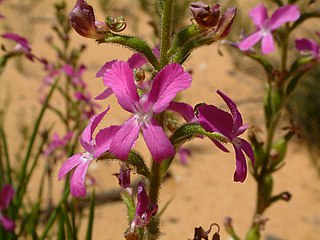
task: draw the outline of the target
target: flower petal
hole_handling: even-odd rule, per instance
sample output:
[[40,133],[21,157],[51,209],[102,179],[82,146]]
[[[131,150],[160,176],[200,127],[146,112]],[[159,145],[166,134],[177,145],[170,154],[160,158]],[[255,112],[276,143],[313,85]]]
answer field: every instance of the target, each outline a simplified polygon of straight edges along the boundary
[[106,89],[101,93],[97,96],[96,95],[95,100],[102,100],[107,98],[113,94],[113,92],[111,88],[108,88]]
[[[127,61],[131,69],[135,69],[140,68],[148,62],[146,58],[143,54],[139,53],[134,53]],[[156,56],[158,59],[160,56],[160,52],[158,48],[154,48],[153,51],[153,52]]]
[[67,173],[68,173],[75,167],[81,163],[81,154],[79,153],[72,156],[65,161],[59,171],[58,175],[58,179],[59,181],[63,178],[64,178]]
[[266,8],[262,3],[260,4],[259,4],[250,11],[249,15],[251,19],[252,19],[254,23],[259,29],[263,27],[264,22],[268,19],[268,13]]
[[176,95],[180,91],[185,89],[191,86],[192,79],[190,74],[184,71],[182,67],[179,64],[173,63],[168,65],[164,68],[155,76],[152,87],[150,93],[148,97],[148,102],[152,104],[153,102],[153,109],[155,113],[159,113],[165,110],[168,106],[171,101]]
[[255,32],[244,39],[238,44],[239,49],[242,51],[246,51],[250,49],[252,47],[262,38],[262,34],[261,31],[256,31],[258,32]]
[[138,137],[141,125],[137,121],[134,116],[129,119],[122,125],[121,124],[120,128],[117,133],[114,137],[110,146],[110,152],[116,157],[122,160],[127,160],[130,151],[135,142]]
[[229,97],[219,90],[217,90],[217,92],[223,99],[227,105],[230,110],[231,114],[232,114],[233,122],[234,127],[233,125],[234,130],[238,129],[239,128],[243,125],[243,122],[241,114],[238,110],[236,105]]
[[163,130],[158,124],[154,118],[151,118],[151,120],[149,124],[144,124],[142,128],[144,138],[149,150],[150,150],[152,156],[154,161],[159,163],[163,160],[168,158],[174,155],[175,152],[174,147],[171,143]]
[[105,128],[103,129],[98,132],[95,139],[96,139],[96,146],[95,153],[93,156],[96,158],[100,157],[102,154],[110,149],[110,146],[113,139],[117,132],[120,128],[119,126],[111,126],[107,128]]
[[8,184],[7,184],[5,185],[4,185],[0,193],[0,211],[1,211],[8,208],[12,199],[14,195],[14,190],[12,186]]
[[6,231],[13,232],[15,227],[15,225],[14,221],[7,217],[0,214],[0,222],[3,227]]
[[95,77],[98,78],[103,77],[107,69],[111,69],[112,66],[117,60],[114,59],[114,60],[107,62],[102,66],[98,72],[97,72]]
[[272,33],[271,35],[271,32],[270,32],[266,34],[262,39],[261,47],[263,55],[264,54],[268,54],[274,51],[275,49]]
[[92,148],[89,146],[91,146],[92,136],[96,128],[106,114],[110,108],[108,105],[108,108],[104,111],[99,114],[96,115],[91,118],[89,123],[82,133],[80,139],[81,144],[84,148],[87,151],[92,152]]
[[70,182],[70,191],[73,197],[84,197],[86,196],[85,179],[89,164],[91,163],[91,160],[85,160],[87,161],[80,160],[82,161],[77,167],[73,173]]
[[216,132],[220,133],[225,136],[231,141],[232,141],[232,137],[233,121],[231,114],[228,113],[212,105],[203,104],[203,105],[198,108],[199,116],[199,122],[200,124],[206,131],[211,132]]
[[272,15],[270,19],[270,26],[271,30],[274,30],[278,28],[283,24],[289,22],[293,22],[297,20],[300,16],[300,12],[298,6],[294,5],[286,5],[277,9]]
[[251,146],[246,140],[239,138],[241,141],[241,143],[240,148],[244,151],[251,161],[252,165],[253,167],[254,165],[254,161],[255,159],[253,150]]
[[132,70],[127,62],[120,61],[116,61],[112,66],[112,68],[107,70],[104,75],[103,80],[105,85],[111,88],[118,99],[118,101],[122,108],[130,112],[135,112],[135,105],[139,100],[139,96],[137,92],[136,86],[134,82],[134,76]]
[[234,145],[235,152],[236,156],[236,170],[234,174],[234,181],[239,182],[237,181],[243,182],[246,178],[247,173],[247,169],[246,160],[244,155],[240,148]]
[[186,103],[176,102],[170,102],[169,106],[168,106],[167,110],[173,111],[178,113],[188,122],[192,122],[195,118],[195,116],[194,111],[192,106]]

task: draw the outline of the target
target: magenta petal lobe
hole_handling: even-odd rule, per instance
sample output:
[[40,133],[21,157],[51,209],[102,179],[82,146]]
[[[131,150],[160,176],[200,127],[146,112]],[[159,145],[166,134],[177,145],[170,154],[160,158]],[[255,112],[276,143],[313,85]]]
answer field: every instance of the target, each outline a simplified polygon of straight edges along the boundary
[[163,130],[158,124],[154,118],[152,118],[150,123],[148,124],[144,124],[142,129],[144,138],[149,150],[150,150],[151,154],[152,154],[153,160],[159,163],[163,160],[168,158],[174,155],[175,151],[173,146],[171,143]]
[[110,146],[110,152],[116,157],[122,160],[127,160],[130,151],[137,139],[139,134],[141,124],[139,124],[135,118],[135,116],[133,116],[124,123],[117,132],[117,133],[114,137]]
[[84,159],[77,167],[72,175],[70,182],[70,191],[73,197],[85,197],[86,193],[85,183],[85,179],[89,164],[91,163],[91,160],[88,160]]
[[298,6],[294,5],[287,5],[277,9],[272,15],[270,19],[270,27],[273,31],[274,30],[278,28],[283,24],[289,22],[293,22],[297,20],[300,16],[300,12]]
[[159,113],[165,110],[168,106],[171,101],[176,95],[179,92],[191,86],[192,79],[190,74],[184,71],[182,67],[179,64],[173,63],[168,65],[164,68],[155,76],[153,84],[151,90],[149,94],[148,101],[153,104],[153,109],[155,113]]
[[266,7],[262,4],[259,4],[251,10],[249,14],[250,18],[251,18],[256,26],[260,28],[263,27],[264,22],[268,19],[268,15]]
[[238,46],[241,51],[246,51],[250,49],[252,47],[262,38],[262,34],[261,31],[258,31],[250,35],[241,41]]
[[65,161],[59,171],[58,175],[58,179],[59,181],[66,176],[67,172],[68,173],[74,168],[81,163],[81,154],[76,154],[72,156]]

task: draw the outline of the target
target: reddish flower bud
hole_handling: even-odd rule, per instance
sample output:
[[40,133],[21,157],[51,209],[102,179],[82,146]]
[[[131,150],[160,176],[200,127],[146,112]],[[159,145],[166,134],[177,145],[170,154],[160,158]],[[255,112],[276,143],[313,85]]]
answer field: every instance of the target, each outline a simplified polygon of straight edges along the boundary
[[190,11],[191,11],[196,22],[201,26],[210,28],[216,26],[219,20],[220,16],[220,4],[215,4],[211,9],[208,5],[201,2],[194,2],[196,3],[191,3]]
[[99,39],[103,38],[108,31],[109,33],[109,30],[105,23],[96,21],[95,18],[94,12],[92,6],[88,4],[83,0],[77,0],[76,4],[70,13],[69,16],[70,23],[77,33],[84,37],[88,38]]

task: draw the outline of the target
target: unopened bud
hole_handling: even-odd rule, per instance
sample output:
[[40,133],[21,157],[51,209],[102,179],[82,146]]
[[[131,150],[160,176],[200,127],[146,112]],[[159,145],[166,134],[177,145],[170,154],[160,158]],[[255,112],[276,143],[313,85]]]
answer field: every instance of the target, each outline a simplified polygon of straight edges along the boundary
[[111,16],[107,16],[106,20],[105,21],[107,25],[110,30],[115,32],[119,32],[123,31],[126,27],[127,25],[123,16],[117,17],[118,18],[114,18]]
[[100,22],[96,21],[94,13],[92,6],[88,4],[83,0],[77,0],[76,4],[70,13],[69,16],[70,23],[77,33],[84,37],[88,38],[99,39],[104,38],[105,34],[109,32],[109,30],[107,26],[104,22]]
[[288,192],[285,192],[281,193],[281,199],[283,199],[283,200],[288,202],[289,201],[291,200],[292,195]]
[[192,12],[194,19],[200,26],[204,27],[211,28],[216,26],[219,20],[220,16],[220,4],[216,4],[211,8],[206,4],[202,2],[194,2],[196,3],[191,3],[190,10]]
[[136,82],[136,83],[140,84],[139,83],[143,82],[143,80],[144,80],[146,76],[145,77],[145,72],[140,68],[135,69],[133,70],[134,76],[134,78]]

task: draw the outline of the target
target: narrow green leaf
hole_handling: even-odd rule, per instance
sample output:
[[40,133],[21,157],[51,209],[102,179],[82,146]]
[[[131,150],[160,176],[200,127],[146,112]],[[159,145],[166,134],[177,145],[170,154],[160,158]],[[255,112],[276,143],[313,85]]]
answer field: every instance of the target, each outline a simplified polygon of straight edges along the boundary
[[91,240],[92,238],[93,223],[94,219],[95,200],[95,190],[93,189],[91,197],[90,206],[89,218],[88,223],[87,229],[86,240]]
[[2,168],[4,169],[7,175],[7,179],[6,179],[9,184],[13,183],[12,182],[12,179],[11,174],[12,170],[11,168],[10,161],[9,152],[7,144],[6,135],[5,131],[3,127],[3,122],[1,119],[0,126],[0,133],[1,143],[0,148],[1,146],[3,150],[6,163],[6,168]]
[[66,208],[66,204],[62,204],[61,209],[61,211],[63,215],[65,222],[67,233],[67,237],[68,235],[67,239],[73,239],[74,234],[68,214],[68,212]]
[[63,240],[67,239],[65,237],[64,222],[64,217],[65,216],[61,215],[58,229],[58,235],[57,233],[58,240]]

